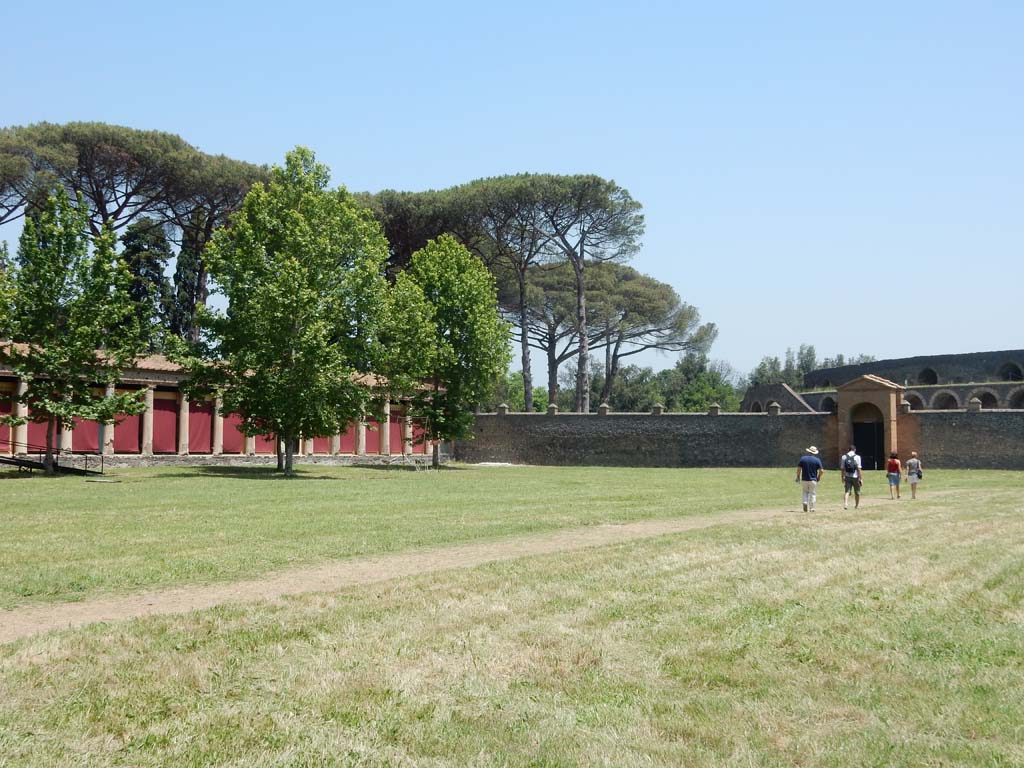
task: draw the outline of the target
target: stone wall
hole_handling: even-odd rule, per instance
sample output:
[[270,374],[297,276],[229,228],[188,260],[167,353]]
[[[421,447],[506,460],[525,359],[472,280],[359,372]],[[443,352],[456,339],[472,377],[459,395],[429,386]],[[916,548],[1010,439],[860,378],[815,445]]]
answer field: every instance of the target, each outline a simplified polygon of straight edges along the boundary
[[669,414],[659,415],[637,414],[573,414],[553,415],[537,414],[477,415],[473,439],[456,442],[453,457],[466,462],[508,462],[520,464],[673,467],[735,466],[740,467],[791,467],[809,444],[818,445],[826,464],[837,465],[835,417],[827,413],[773,414]]
[[[1024,411],[986,410],[978,412],[956,411],[926,411],[900,415],[900,457],[909,456],[910,450],[917,450],[926,468],[1009,469],[1024,470]],[[908,429],[905,439],[903,423],[904,417],[917,423],[916,442]]]
[[[1024,367],[1024,349],[985,352],[924,356],[883,360],[868,363],[816,370],[804,375],[804,386],[809,389],[835,387],[866,374],[874,374],[906,386],[935,384],[1019,380]],[[928,381],[929,375],[921,376],[929,371],[935,375],[935,381]]]

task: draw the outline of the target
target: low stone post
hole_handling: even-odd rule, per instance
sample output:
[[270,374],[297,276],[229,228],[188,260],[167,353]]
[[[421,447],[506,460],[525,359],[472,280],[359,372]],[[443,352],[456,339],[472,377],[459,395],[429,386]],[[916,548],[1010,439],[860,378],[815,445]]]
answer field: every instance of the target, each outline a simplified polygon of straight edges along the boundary
[[781,412],[781,406],[777,402],[773,401],[768,404],[767,409],[769,416],[779,416]]
[[656,403],[652,408],[652,415],[656,416],[660,416],[664,414],[665,406],[660,403]]
[[598,406],[598,410],[597,412],[599,416],[607,416],[610,411],[610,406],[606,403],[602,403]]
[[904,414],[908,414],[912,411],[910,402],[904,399],[900,403],[900,413]]
[[547,416],[557,416],[559,411],[557,404],[553,403],[550,403],[547,408]]
[[506,403],[498,404],[496,411],[498,416],[504,416],[508,415],[509,407]]
[[721,408],[720,404],[716,402],[717,403],[713,403],[709,406],[708,415],[719,416],[721,412]]
[[968,402],[967,407],[967,412],[980,412],[982,409],[982,403],[980,399],[976,397],[972,397]]

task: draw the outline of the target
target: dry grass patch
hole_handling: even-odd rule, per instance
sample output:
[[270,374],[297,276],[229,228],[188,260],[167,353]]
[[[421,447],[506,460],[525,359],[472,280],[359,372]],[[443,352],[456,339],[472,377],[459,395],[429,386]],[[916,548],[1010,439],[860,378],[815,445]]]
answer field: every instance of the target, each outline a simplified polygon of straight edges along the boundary
[[955,494],[920,503],[797,519],[793,522],[726,527],[573,554],[529,559],[332,594],[98,627],[24,641],[0,651],[0,753],[17,765],[393,765],[822,766],[1019,765],[1024,763],[1024,643],[1020,624],[1024,525],[1017,493],[998,489],[972,493],[970,505]]

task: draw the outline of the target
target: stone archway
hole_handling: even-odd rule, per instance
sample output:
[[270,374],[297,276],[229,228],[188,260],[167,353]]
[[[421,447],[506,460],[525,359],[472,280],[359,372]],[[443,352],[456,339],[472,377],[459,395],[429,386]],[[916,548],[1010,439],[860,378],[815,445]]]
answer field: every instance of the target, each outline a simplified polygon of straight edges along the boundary
[[925,405],[921,396],[916,393],[909,393],[904,396],[904,398],[910,406],[911,410],[916,411],[925,409]]
[[918,384],[927,385],[934,385],[939,384],[937,372],[929,367],[924,369],[918,374],[917,381]]
[[955,410],[961,407],[955,395],[952,392],[944,391],[934,395],[931,402],[931,408],[934,410]]
[[1011,409],[1024,410],[1024,388],[1020,388],[1012,392],[1007,399],[1007,406]]
[[754,401],[751,405],[750,412],[755,413],[759,413],[763,412],[762,404],[758,401]]
[[822,412],[835,413],[837,410],[837,403],[835,399],[830,396],[825,396],[822,400],[818,409]]
[[1000,368],[998,372],[999,381],[1020,381],[1024,380],[1024,371],[1021,366],[1013,362],[1005,362]]
[[990,409],[999,408],[997,395],[993,391],[986,389],[980,389],[972,392],[968,398],[968,402],[973,398],[978,398],[983,409]]
[[873,403],[867,402],[860,402],[850,410],[850,417],[853,440],[862,459],[862,465],[865,470],[879,469],[885,466],[885,420],[881,409]]

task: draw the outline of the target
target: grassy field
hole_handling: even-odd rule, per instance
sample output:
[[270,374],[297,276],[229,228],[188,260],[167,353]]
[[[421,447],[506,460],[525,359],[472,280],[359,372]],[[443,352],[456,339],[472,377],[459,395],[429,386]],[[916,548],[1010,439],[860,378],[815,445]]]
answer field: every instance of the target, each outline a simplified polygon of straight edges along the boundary
[[[872,506],[844,513],[838,491],[826,484],[818,516],[788,513],[766,523],[723,526],[560,556],[537,557],[344,591],[54,633],[0,646],[0,766],[406,766],[952,766],[1024,766],[1024,523],[1019,473],[931,472],[920,500],[889,503],[881,476],[868,483]],[[15,488],[22,511],[3,510],[5,526],[15,523],[18,557],[45,553],[41,567],[60,574],[62,556],[93,578],[48,593],[50,599],[250,573],[295,562],[593,523],[777,506],[797,510],[799,498],[788,472],[493,468],[429,474],[317,469],[312,475],[337,481],[281,483],[174,471],[131,473],[121,485],[100,486],[34,480],[0,483],[5,502]],[[139,536],[145,552],[169,565],[152,573],[121,554]],[[10,559],[5,542],[1,583],[31,569]],[[218,565],[217,571],[196,573],[181,565],[195,557]],[[131,500],[155,489],[164,496],[133,511]],[[107,550],[118,577],[108,577],[96,548]],[[35,507],[55,495],[62,500],[50,510]],[[208,504],[206,486],[222,497]]]
[[[6,540],[0,551],[0,609],[31,603],[77,600],[104,593],[233,580],[294,566],[356,556],[610,522],[711,514],[727,510],[799,504],[799,492],[788,470],[618,470],[606,468],[470,467],[433,472],[303,466],[299,479],[285,480],[262,468],[214,468],[122,470],[111,474],[120,484],[89,483],[73,477],[47,478],[0,471],[0,527]],[[887,495],[881,474],[871,482],[875,495]],[[836,477],[830,498],[840,499]],[[938,478],[932,488],[945,487],[949,481]]]

